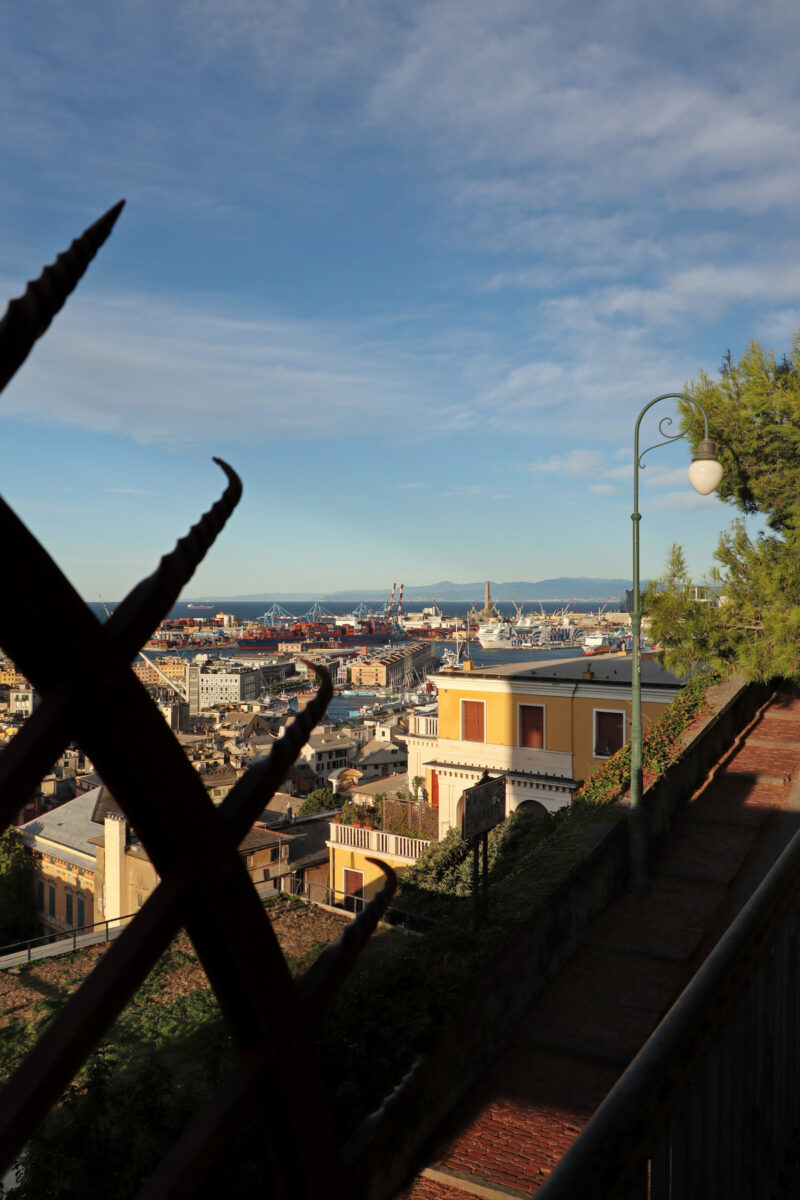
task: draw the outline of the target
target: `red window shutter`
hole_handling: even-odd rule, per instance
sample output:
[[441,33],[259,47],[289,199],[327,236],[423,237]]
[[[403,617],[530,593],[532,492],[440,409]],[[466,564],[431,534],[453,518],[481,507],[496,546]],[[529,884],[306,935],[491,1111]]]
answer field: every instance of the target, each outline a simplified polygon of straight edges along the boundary
[[596,726],[596,741],[594,753],[596,757],[608,757],[621,748],[623,741],[624,714],[609,712],[595,712]]
[[463,740],[479,742],[484,742],[484,706],[482,702],[468,701],[463,701]]
[[520,745],[529,748],[544,748],[544,710],[543,706],[520,705]]

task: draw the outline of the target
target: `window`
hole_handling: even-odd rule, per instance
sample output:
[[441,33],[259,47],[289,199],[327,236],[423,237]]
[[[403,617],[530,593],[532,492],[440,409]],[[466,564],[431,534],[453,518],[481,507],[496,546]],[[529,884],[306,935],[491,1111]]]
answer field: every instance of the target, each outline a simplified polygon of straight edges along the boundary
[[278,845],[270,846],[270,862],[275,862],[279,860],[280,854],[280,848]]
[[65,896],[65,919],[67,927],[71,927],[73,923],[73,898],[72,894],[68,892]]
[[81,897],[77,897],[77,923],[79,928],[85,927],[85,900]]
[[54,919],[56,911],[56,887],[51,883],[48,887],[48,916]]
[[485,742],[484,727],[484,703],[480,701],[464,701],[462,703],[462,740],[477,742]]
[[519,704],[519,744],[523,747],[540,749],[544,747],[544,706]]
[[594,757],[609,757],[623,746],[625,739],[625,714],[621,712],[594,710]]
[[44,913],[44,882],[40,880],[37,884],[37,907],[39,912]]

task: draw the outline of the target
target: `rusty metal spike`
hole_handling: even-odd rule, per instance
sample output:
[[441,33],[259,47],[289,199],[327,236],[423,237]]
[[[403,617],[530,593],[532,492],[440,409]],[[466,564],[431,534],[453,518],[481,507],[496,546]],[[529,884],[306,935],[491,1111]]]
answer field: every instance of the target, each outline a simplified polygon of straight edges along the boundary
[[395,871],[379,859],[367,856],[367,861],[382,870],[387,879],[383,888],[367,905],[337,941],[327,947],[298,983],[298,994],[307,1018],[311,1020],[315,1019],[352,969],[390,903],[396,892],[398,883]]
[[[211,1098],[193,1119],[136,1196],[136,1200],[165,1200],[171,1196],[192,1194],[206,1169],[252,1111],[254,1103],[274,1073],[275,1046],[269,1042],[251,1051],[245,1060],[237,1063]],[[339,939],[326,949],[297,985],[298,999],[304,1010],[303,1021],[314,1022],[327,1001],[352,968],[388,906],[397,886],[397,878],[394,871],[378,860],[369,858],[390,877],[380,892],[372,899]]]
[[80,280],[94,256],[110,234],[125,203],[122,199],[71,243],[68,250],[58,255],[56,261],[45,268],[39,278],[29,283],[23,295],[10,301],[5,314],[0,323],[0,392],[4,388],[28,356],[35,342],[46,330]]
[[229,482],[222,495],[191,529],[187,534],[178,541],[173,551],[162,558],[155,572],[138,584],[125,598],[105,624],[104,628],[128,657],[133,657],[166,615],[232,513],[242,495],[242,483],[236,472],[219,457],[212,460],[224,471]]
[[286,729],[282,737],[275,743],[266,759],[249,767],[221,803],[220,809],[233,837],[239,841],[247,832],[285,778],[288,770],[316,725],[324,714],[333,693],[333,684],[329,673],[325,668],[313,663],[306,663],[314,670],[320,683],[317,693]]

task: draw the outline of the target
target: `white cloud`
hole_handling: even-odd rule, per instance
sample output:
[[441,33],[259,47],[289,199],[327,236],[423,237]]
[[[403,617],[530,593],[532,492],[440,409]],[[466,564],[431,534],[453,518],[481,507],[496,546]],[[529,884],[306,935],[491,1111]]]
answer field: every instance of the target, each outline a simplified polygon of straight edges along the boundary
[[690,511],[699,509],[718,502],[715,496],[702,496],[692,490],[688,485],[686,490],[667,493],[652,499],[648,501],[648,508],[679,511]]
[[[474,419],[468,408],[420,381],[431,348],[423,342],[409,348],[393,346],[384,335],[377,337],[369,322],[304,321],[268,316],[237,320],[220,314],[213,302],[187,304],[178,299],[169,302],[133,292],[99,295],[95,290],[63,312],[0,400],[0,413],[128,435],[141,442],[196,443],[224,435],[232,440],[267,441],[281,434],[350,438],[385,433],[388,420],[399,436],[418,437],[421,429],[429,436],[468,426]],[[403,429],[397,429],[397,411],[404,412]]]
[[595,494],[602,496],[616,494],[619,489],[611,484],[604,484],[594,484],[590,486],[590,491]]
[[599,451],[579,449],[575,449],[563,455],[555,455],[545,460],[538,460],[528,465],[528,469],[534,474],[561,474],[571,476],[594,476],[602,467],[602,457]]

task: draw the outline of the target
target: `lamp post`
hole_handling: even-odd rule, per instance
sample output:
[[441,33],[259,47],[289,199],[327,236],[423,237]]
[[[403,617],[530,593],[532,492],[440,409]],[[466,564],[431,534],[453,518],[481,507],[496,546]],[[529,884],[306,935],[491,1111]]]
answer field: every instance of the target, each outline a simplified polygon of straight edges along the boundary
[[[634,510],[632,514],[633,530],[633,599],[631,617],[632,641],[631,776],[629,818],[629,875],[627,887],[630,892],[643,893],[650,891],[647,864],[647,819],[642,803],[642,731],[640,641],[642,611],[640,585],[639,552],[639,526],[641,519],[638,502],[638,476],[644,456],[653,449],[687,437],[697,412],[701,415],[704,423],[704,438],[699,444],[697,454],[689,468],[689,481],[699,494],[710,494],[721,482],[722,468],[716,457],[716,446],[708,437],[708,419],[704,408],[697,400],[684,394],[669,393],[656,397],[643,408],[636,422],[634,440]],[[667,430],[672,423],[672,417],[663,417],[658,427],[663,440],[640,452],[639,447],[639,434],[642,418],[655,404],[668,399],[681,400],[692,407],[692,418],[686,430],[670,435]]]

